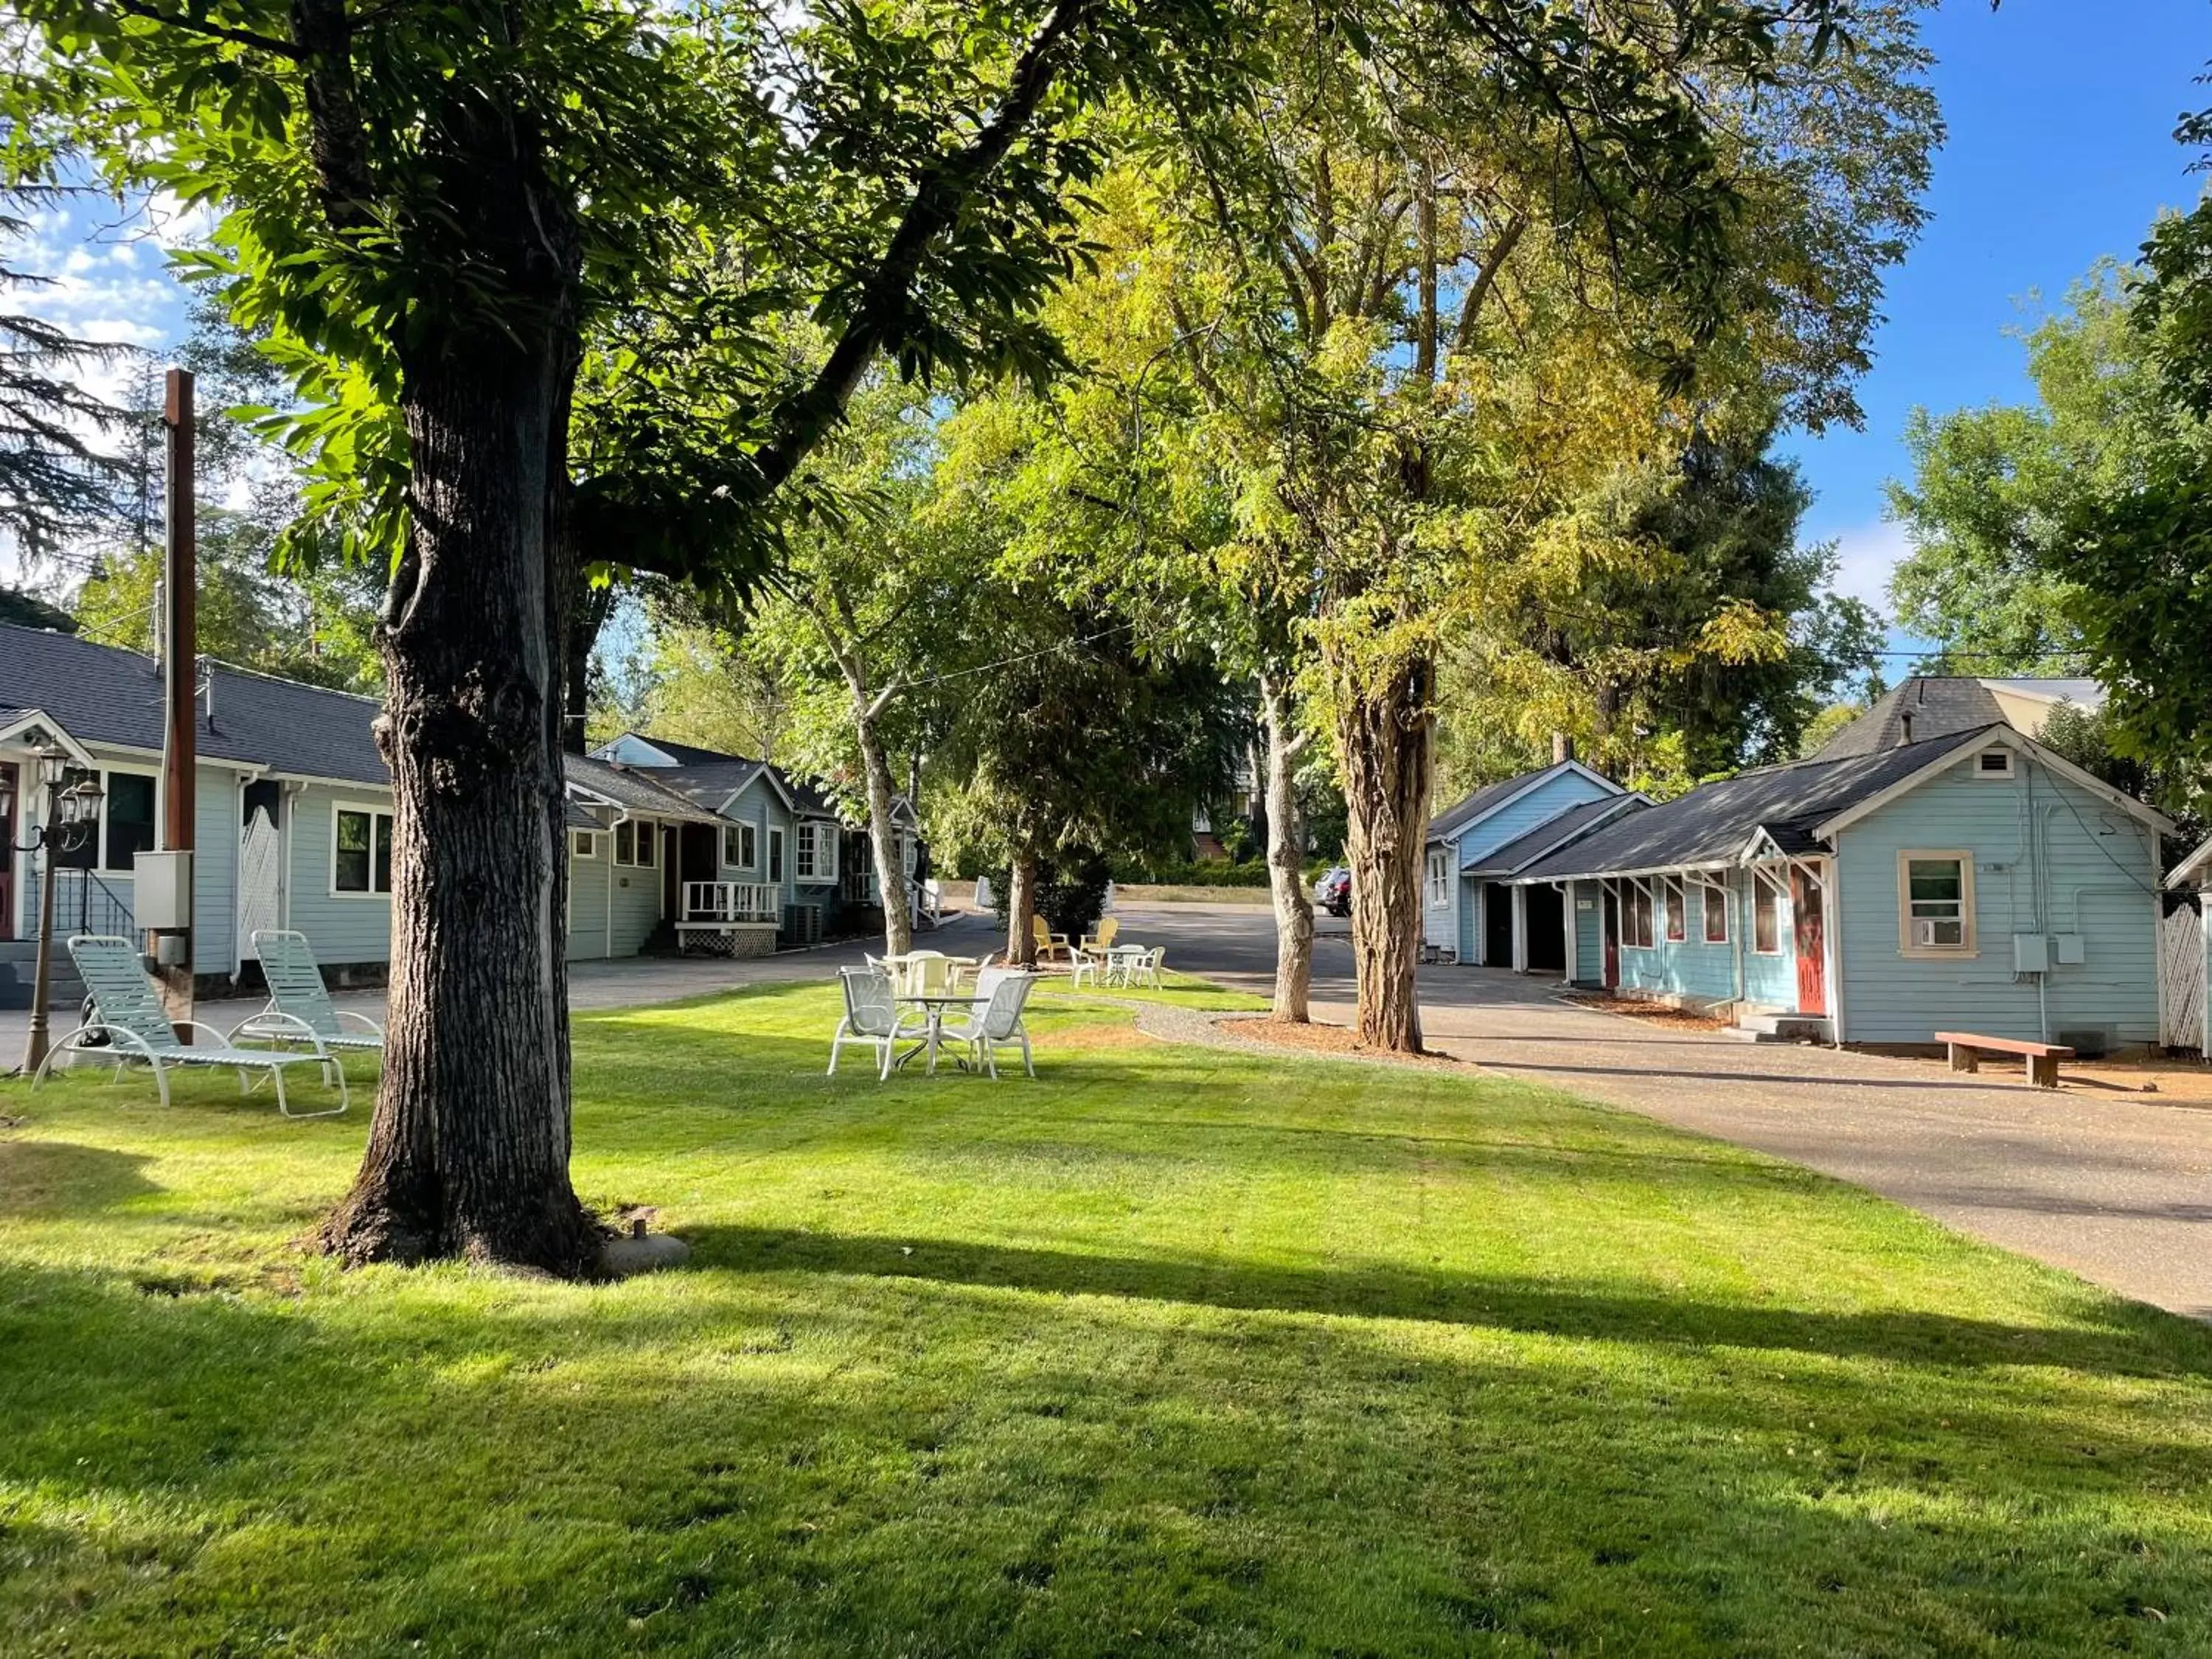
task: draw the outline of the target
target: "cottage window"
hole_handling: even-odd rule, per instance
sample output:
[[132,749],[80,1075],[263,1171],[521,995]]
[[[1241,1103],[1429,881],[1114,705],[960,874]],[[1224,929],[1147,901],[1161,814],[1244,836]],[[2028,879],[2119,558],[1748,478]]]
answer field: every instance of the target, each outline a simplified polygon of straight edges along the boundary
[[571,854],[574,858],[583,860],[592,860],[599,857],[599,838],[597,831],[580,829],[571,830]]
[[1670,942],[1680,942],[1686,939],[1686,890],[1681,878],[1670,877],[1663,879],[1662,889],[1664,906],[1664,938]]
[[1971,854],[1961,851],[1912,851],[1899,854],[1900,950],[1906,956],[1972,956],[1976,951],[1973,907],[1973,866]]
[[749,822],[726,825],[723,833],[723,863],[731,867],[749,872],[757,867],[757,828]]
[[1634,948],[1650,948],[1654,943],[1653,896],[1650,886],[1644,880],[1630,881],[1623,890],[1622,906],[1623,944]]
[[796,827],[795,878],[802,883],[826,883],[835,881],[837,869],[836,837],[834,827],[817,821],[801,821]]
[[1729,939],[1729,892],[1725,885],[1710,882],[1699,883],[1704,941],[1709,944],[1727,944]]
[[614,861],[617,865],[640,867],[652,867],[655,863],[656,826],[650,821],[624,819],[614,827]]
[[1443,849],[1436,849],[1428,853],[1426,865],[1427,902],[1431,908],[1448,908],[1450,897],[1449,856]]
[[1778,892],[1775,882],[1763,872],[1753,872],[1753,951],[1759,954],[1780,954]]
[[781,885],[785,878],[785,831],[780,827],[770,827],[767,832],[767,880],[769,884]]
[[127,872],[134,871],[136,853],[155,848],[155,780],[149,775],[111,771],[107,775],[104,802],[106,829],[104,864],[106,870]]
[[392,830],[392,814],[370,807],[339,805],[335,808],[331,886],[333,893],[361,895],[387,894],[391,891]]

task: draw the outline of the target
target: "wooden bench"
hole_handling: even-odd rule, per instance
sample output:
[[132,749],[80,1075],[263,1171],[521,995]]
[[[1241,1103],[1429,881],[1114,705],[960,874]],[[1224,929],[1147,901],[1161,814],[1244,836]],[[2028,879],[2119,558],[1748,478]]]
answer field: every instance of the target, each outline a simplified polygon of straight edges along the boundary
[[1989,1052],[2018,1054],[2026,1058],[2029,1081],[2037,1087],[2054,1088],[2058,1085],[2058,1061],[2075,1057],[2075,1049],[2063,1045],[1960,1032],[1936,1032],[1936,1039],[1947,1044],[1950,1067],[1956,1072],[1974,1073],[1979,1070],[1979,1053]]

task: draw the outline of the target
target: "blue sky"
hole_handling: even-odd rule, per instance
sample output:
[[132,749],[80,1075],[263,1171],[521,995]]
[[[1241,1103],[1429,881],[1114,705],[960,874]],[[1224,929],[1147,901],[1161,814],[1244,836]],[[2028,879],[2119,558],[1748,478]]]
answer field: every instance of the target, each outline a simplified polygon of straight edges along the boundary
[[[2193,203],[2203,182],[2170,134],[2180,111],[2212,102],[2212,88],[2193,84],[2212,50],[2212,0],[2008,0],[1993,14],[1983,0],[1948,0],[1925,24],[1949,139],[1935,162],[1929,227],[1903,265],[1890,272],[1875,368],[1860,387],[1867,428],[1789,443],[1817,495],[1804,534],[1839,544],[1839,588],[1879,603],[1904,537],[1883,519],[1882,481],[1906,470],[1900,434],[1914,405],[1941,410],[2029,396],[2021,347],[2007,331],[2033,321],[2102,254],[2131,255],[2159,210]],[[46,219],[20,263],[61,279],[33,301],[37,309],[88,336],[160,348],[182,328],[185,307],[156,246],[192,228],[168,214],[120,228],[82,210]]]
[[1890,272],[1875,368],[1860,386],[1867,427],[1790,444],[1817,497],[1804,528],[1808,539],[1837,539],[1844,561],[1838,587],[1879,602],[1888,569],[1905,547],[1899,530],[1884,522],[1883,481],[1907,471],[1901,435],[1909,413],[2029,398],[2021,345],[2006,332],[2043,314],[2101,254],[2133,255],[2159,209],[2193,204],[2203,182],[2170,133],[2183,110],[2212,104],[2212,88],[2192,84],[2212,52],[2212,4],[2206,0],[2008,0],[1993,14],[1982,0],[1949,0],[1925,27],[1949,139],[1935,161],[1930,222],[1902,267]]

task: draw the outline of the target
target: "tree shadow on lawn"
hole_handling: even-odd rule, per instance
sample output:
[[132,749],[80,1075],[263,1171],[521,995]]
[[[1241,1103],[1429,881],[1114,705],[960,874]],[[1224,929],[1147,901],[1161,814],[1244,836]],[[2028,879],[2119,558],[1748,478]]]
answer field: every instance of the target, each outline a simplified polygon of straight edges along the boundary
[[0,1139],[0,1218],[57,1217],[107,1208],[162,1189],[141,1172],[153,1160],[149,1156],[61,1141],[9,1138]]
[[1232,1260],[1206,1261],[1090,1254],[919,1237],[851,1236],[787,1229],[706,1225],[684,1229],[702,1264],[750,1273],[811,1272],[1196,1304],[1235,1310],[1429,1322],[1573,1339],[1671,1346],[1730,1346],[1956,1367],[2055,1366],[2087,1373],[2148,1378],[2212,1377],[2212,1333],[2140,1304],[2084,1297],[2069,1312],[2080,1323],[2034,1327],[1906,1309],[1854,1312],[1762,1307],[1588,1284],[1379,1266],[1340,1270],[1296,1269]]
[[[1840,1651],[1960,1650],[1991,1631],[2046,1651],[2127,1629],[2144,1601],[2185,1612],[2207,1578],[2201,1540],[2167,1503],[2117,1528],[2112,1510],[2139,1486],[2212,1480],[2212,1447],[2160,1438],[2093,1379],[2076,1383],[2138,1434],[2108,1433],[2077,1393],[1906,1369],[1792,1370],[1670,1346],[1645,1363],[1595,1349],[1422,1347],[1352,1321],[1254,1323],[1188,1310],[1243,1307],[1212,1295],[1111,1305],[1007,1300],[977,1291],[996,1281],[874,1240],[833,1240],[810,1261],[736,1230],[704,1243],[781,1258],[793,1281],[714,1272],[586,1290],[519,1284],[490,1304],[459,1303],[456,1280],[391,1276],[299,1304],[216,1295],[133,1296],[101,1274],[41,1269],[9,1282],[0,1358],[13,1420],[0,1471],[20,1495],[0,1618],[64,1618],[88,1650],[156,1652],[276,1640],[360,1651],[794,1650],[1117,1652],[1194,1649],[1462,1652],[1505,1638],[1584,1647],[1606,1632],[1652,1651],[1778,1651],[1820,1618]],[[1642,1342],[1638,1298],[1522,1288],[1520,1301],[1612,1308],[1588,1334]],[[1909,1357],[1953,1365],[1952,1342],[1994,1357],[2008,1345],[2002,1328],[1972,1326]],[[989,1251],[997,1268],[1066,1279],[1023,1252]],[[1886,1359],[1930,1334],[1847,1346]],[[2125,1318],[2080,1340],[2125,1344]]]

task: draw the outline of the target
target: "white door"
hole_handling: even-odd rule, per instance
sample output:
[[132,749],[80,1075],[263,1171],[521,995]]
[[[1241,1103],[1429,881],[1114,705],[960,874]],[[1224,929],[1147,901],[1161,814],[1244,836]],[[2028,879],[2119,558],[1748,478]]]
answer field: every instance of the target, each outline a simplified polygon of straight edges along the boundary
[[241,833],[237,894],[237,955],[240,962],[256,957],[252,938],[255,930],[274,930],[281,925],[282,839],[265,807],[256,807]]

